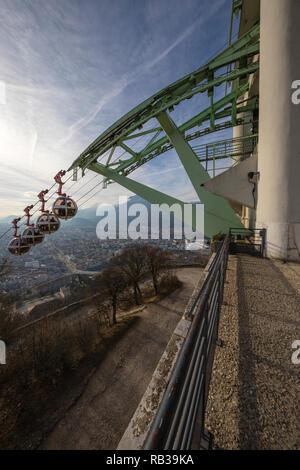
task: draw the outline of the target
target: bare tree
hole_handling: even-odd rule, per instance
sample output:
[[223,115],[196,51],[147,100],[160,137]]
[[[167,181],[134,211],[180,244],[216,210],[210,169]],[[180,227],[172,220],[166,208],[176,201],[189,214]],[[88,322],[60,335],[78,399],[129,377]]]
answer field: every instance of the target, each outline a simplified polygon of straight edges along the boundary
[[144,252],[146,260],[147,265],[152,277],[153,287],[157,296],[159,289],[158,282],[159,276],[161,272],[167,269],[170,264],[171,260],[169,255],[167,251],[164,251],[157,247],[149,245],[144,245]]
[[136,244],[124,249],[120,255],[114,258],[113,258],[112,262],[121,270],[130,284],[132,285],[136,304],[139,305],[142,303],[142,295],[141,290],[139,284],[146,274],[147,272],[147,262],[146,262],[144,246],[139,244]]
[[105,290],[110,300],[112,307],[112,311],[113,313],[112,318],[113,324],[117,324],[116,316],[118,299],[120,294],[125,288],[127,283],[125,278],[124,273],[115,263],[109,263],[107,267],[103,269],[101,279],[101,283]]

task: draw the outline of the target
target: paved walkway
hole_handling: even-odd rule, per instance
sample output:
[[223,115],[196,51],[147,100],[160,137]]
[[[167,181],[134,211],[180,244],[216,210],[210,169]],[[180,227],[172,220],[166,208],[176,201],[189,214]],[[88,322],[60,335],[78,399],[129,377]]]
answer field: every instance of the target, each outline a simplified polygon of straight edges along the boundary
[[178,276],[184,285],[157,303],[148,305],[143,311],[138,314],[139,318],[105,357],[89,380],[82,394],[74,402],[41,445],[40,449],[115,449],[139,403],[151,379],[152,375],[171,336],[184,311],[186,305],[200,277],[202,269],[198,268],[187,268],[178,270]]
[[300,340],[300,265],[295,263],[286,263],[257,258],[246,255],[230,255],[224,294],[224,305],[221,312],[219,337],[224,341],[224,348],[217,347],[207,409],[207,427],[214,433],[214,447],[224,449],[300,449],[300,418],[299,409],[300,387],[300,365],[293,364],[291,358],[293,352],[292,343],[296,340]]

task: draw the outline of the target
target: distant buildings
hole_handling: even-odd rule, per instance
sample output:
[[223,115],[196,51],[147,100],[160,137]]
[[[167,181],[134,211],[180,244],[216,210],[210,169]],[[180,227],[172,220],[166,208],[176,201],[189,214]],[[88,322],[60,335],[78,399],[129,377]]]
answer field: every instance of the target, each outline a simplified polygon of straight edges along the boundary
[[[76,271],[101,271],[111,258],[126,247],[130,245],[135,241],[129,239],[123,240],[118,239],[112,240],[98,240],[95,231],[88,231],[73,227],[71,229],[65,229],[46,237],[42,244],[32,248],[29,253],[23,256],[11,256],[7,251],[7,241],[0,240],[0,258],[10,256],[13,267],[13,271],[6,280],[0,283],[0,291],[9,291],[15,300],[26,301],[40,296],[51,295],[62,289],[66,289],[78,276]],[[140,242],[158,246],[164,250],[172,250],[177,259],[181,259],[185,263],[194,263],[198,256],[185,250],[185,240],[175,238],[168,240],[140,240]]]

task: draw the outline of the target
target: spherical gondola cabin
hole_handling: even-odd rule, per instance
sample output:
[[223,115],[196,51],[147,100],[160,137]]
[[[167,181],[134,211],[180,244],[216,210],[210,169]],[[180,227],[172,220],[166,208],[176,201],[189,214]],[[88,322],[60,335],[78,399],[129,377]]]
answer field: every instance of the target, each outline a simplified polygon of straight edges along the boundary
[[37,220],[36,226],[39,231],[44,234],[50,234],[55,232],[59,229],[60,225],[60,222],[58,218],[52,213],[45,213],[40,216]]
[[44,233],[41,232],[38,228],[34,227],[28,227],[23,231],[22,238],[23,240],[27,242],[28,245],[33,246],[40,244],[44,239],[45,237]]
[[8,246],[8,249],[10,253],[17,255],[22,255],[26,253],[30,250],[30,245],[22,238],[13,238],[10,242]]
[[53,205],[53,213],[58,217],[62,219],[69,219],[75,216],[78,210],[77,205],[74,200],[67,196],[61,196],[56,199],[56,200]]

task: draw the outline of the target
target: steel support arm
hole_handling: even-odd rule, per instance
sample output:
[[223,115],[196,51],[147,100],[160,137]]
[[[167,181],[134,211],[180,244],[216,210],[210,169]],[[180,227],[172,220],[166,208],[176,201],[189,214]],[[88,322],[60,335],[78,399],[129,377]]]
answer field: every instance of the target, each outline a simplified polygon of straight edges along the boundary
[[211,237],[219,232],[226,233],[232,227],[243,227],[242,223],[226,200],[218,196],[211,194],[201,185],[210,178],[208,173],[202,166],[193,150],[187,142],[182,134],[167,113],[163,112],[157,119],[164,130],[175,149],[194,188],[201,202],[204,204],[205,212],[204,227],[205,225],[205,235]]
[[[161,192],[150,187],[118,173],[118,172],[112,170],[97,162],[89,165],[89,169],[100,174],[109,179],[116,182],[130,191],[146,200],[152,204],[158,204],[156,205],[166,204],[170,207],[175,204],[181,205],[180,206],[183,214],[185,202]],[[203,226],[196,226],[196,222],[194,217],[193,221],[185,220],[193,229],[203,233]]]

